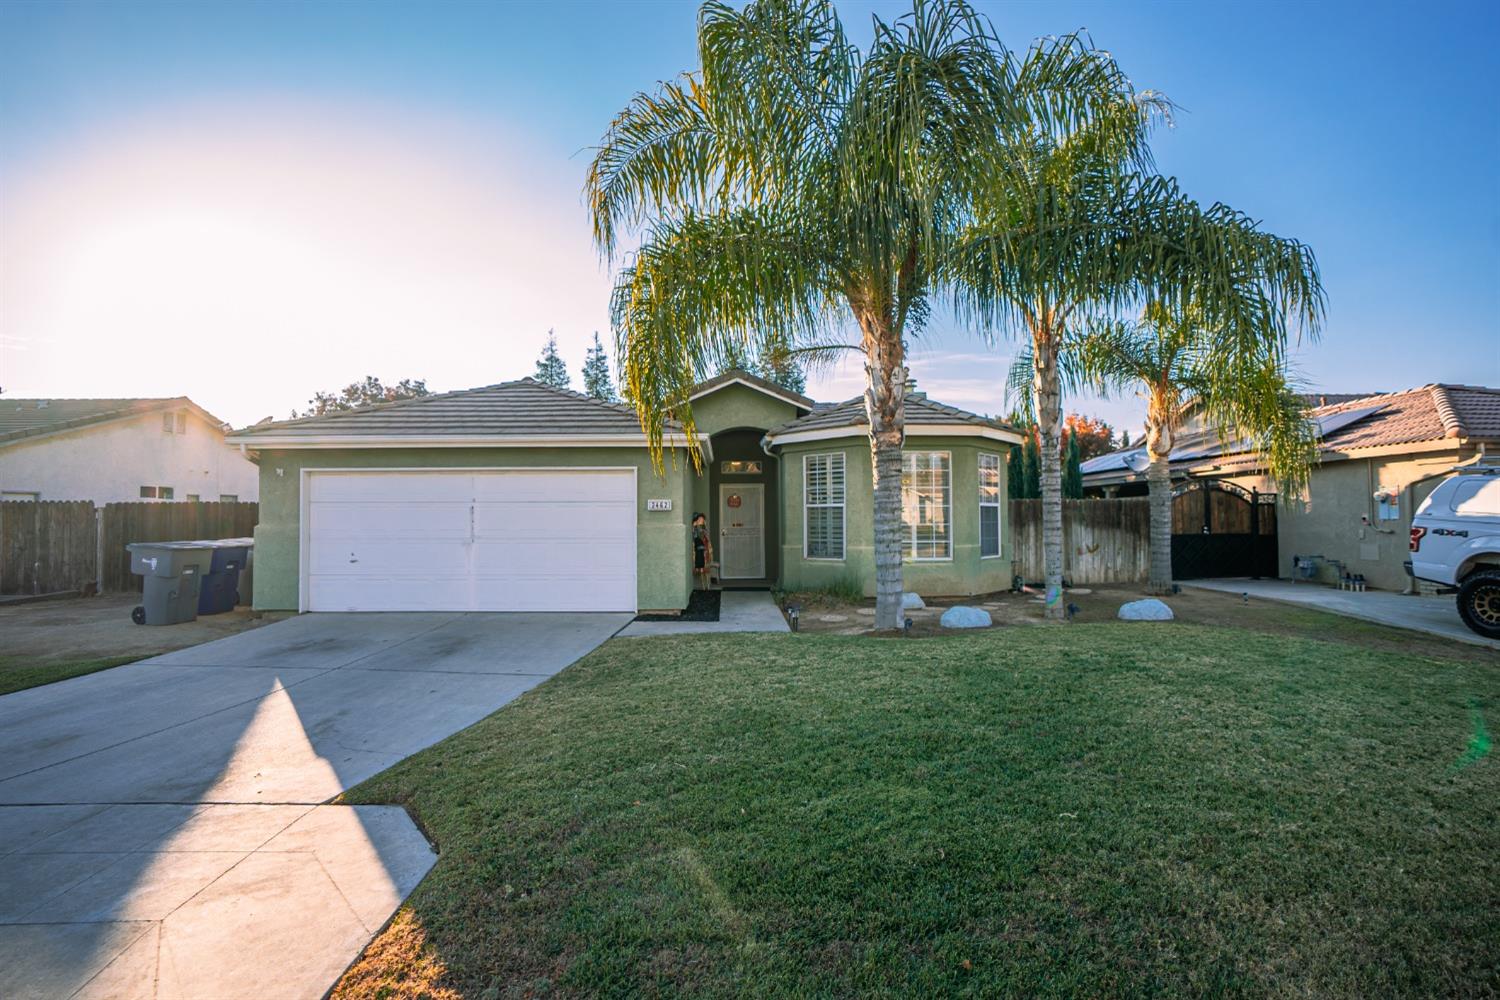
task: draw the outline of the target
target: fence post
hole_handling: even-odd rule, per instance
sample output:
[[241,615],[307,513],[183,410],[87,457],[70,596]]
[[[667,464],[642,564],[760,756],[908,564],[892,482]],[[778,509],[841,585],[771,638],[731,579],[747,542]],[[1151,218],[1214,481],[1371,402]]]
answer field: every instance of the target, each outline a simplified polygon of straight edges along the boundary
[[96,565],[95,582],[97,595],[102,595],[104,591],[104,553],[105,549],[104,534],[104,510],[102,506],[96,506],[94,510],[95,516],[95,553]]

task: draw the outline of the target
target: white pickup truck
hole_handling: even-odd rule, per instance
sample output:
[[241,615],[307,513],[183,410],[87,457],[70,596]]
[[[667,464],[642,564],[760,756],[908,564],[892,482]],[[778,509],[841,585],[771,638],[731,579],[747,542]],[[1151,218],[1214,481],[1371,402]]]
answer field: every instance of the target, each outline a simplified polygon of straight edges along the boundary
[[1490,638],[1500,638],[1500,466],[1477,466],[1466,468],[1439,484],[1415,512],[1410,533],[1410,571],[1414,577],[1456,590],[1459,615],[1472,631]]

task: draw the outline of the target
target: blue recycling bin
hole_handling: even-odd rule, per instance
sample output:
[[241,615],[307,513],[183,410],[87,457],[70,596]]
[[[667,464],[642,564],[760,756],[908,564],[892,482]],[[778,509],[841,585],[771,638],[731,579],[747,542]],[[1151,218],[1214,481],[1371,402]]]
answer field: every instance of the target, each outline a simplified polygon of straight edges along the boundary
[[253,538],[233,538],[229,539],[208,540],[198,543],[212,549],[211,565],[201,579],[198,606],[198,614],[214,614],[232,611],[238,603],[239,574],[244,569],[253,545]]

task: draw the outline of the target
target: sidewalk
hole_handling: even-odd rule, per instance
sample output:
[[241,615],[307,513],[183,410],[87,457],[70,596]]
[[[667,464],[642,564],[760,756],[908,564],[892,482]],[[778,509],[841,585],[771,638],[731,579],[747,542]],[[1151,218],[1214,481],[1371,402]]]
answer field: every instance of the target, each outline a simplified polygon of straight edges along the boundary
[[720,620],[716,622],[633,622],[617,635],[621,637],[665,636],[701,633],[758,632],[790,632],[789,628],[783,615],[767,591],[723,591],[721,598]]
[[1394,627],[1423,632],[1457,641],[1500,649],[1500,641],[1483,638],[1467,628],[1459,617],[1453,595],[1431,597],[1407,596],[1386,591],[1343,591],[1320,584],[1245,578],[1182,581],[1181,585],[1301,605]]

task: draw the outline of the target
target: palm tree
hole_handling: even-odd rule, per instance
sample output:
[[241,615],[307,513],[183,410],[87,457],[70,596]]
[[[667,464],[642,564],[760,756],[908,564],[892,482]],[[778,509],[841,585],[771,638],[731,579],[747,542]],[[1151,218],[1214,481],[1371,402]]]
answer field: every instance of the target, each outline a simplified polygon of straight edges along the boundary
[[902,587],[901,490],[906,338],[920,332],[932,298],[941,292],[954,237],[974,219],[974,196],[1022,140],[1092,128],[1126,146],[1140,125],[1112,113],[1132,88],[1111,58],[1077,36],[1039,41],[1024,58],[1014,58],[963,0],[915,0],[912,12],[891,23],[874,20],[874,39],[864,52],[847,40],[831,0],[756,0],[737,10],[713,0],[698,12],[699,69],[636,96],[611,124],[595,154],[585,189],[597,247],[612,261],[623,236],[636,229],[642,242],[618,274],[611,308],[626,396],[634,402],[659,462],[662,419],[671,416],[693,429],[688,394],[694,377],[738,344],[752,354],[769,339],[796,350],[834,343],[852,319],[866,366],[865,398],[873,472],[877,627],[896,627]]
[[[1279,355],[1293,329],[1315,337],[1323,312],[1323,295],[1314,255],[1303,243],[1262,232],[1254,220],[1220,203],[1205,210],[1181,193],[1175,181],[1150,174],[1149,155],[1141,144],[1121,141],[1122,129],[1084,129],[1059,140],[1039,135],[1026,152],[1010,160],[978,202],[975,222],[958,240],[950,260],[962,308],[980,321],[1024,331],[1031,370],[1030,390],[1040,435],[1044,566],[1048,617],[1063,619],[1061,470],[1060,466],[1061,368],[1073,334],[1122,307],[1155,301],[1180,314],[1192,303],[1205,328],[1219,330],[1221,343],[1247,359],[1267,350]],[[1168,104],[1151,94],[1118,111],[1155,120],[1171,111]]]
[[[1149,461],[1147,472],[1150,510],[1150,562],[1148,587],[1157,594],[1171,591],[1172,492],[1169,459],[1176,435],[1188,413],[1195,413],[1224,442],[1234,441],[1239,449],[1259,454],[1267,471],[1283,491],[1295,491],[1305,484],[1316,453],[1316,432],[1306,416],[1306,403],[1292,388],[1280,342],[1240,337],[1202,323],[1202,312],[1193,302],[1177,313],[1158,301],[1146,305],[1138,322],[1101,322],[1069,339],[1062,363],[1062,381],[1070,387],[1088,385],[1101,391],[1137,390],[1147,399],[1147,430],[1144,442]],[[1030,383],[1030,357],[1021,357],[1012,368],[1012,387],[1021,388]]]

